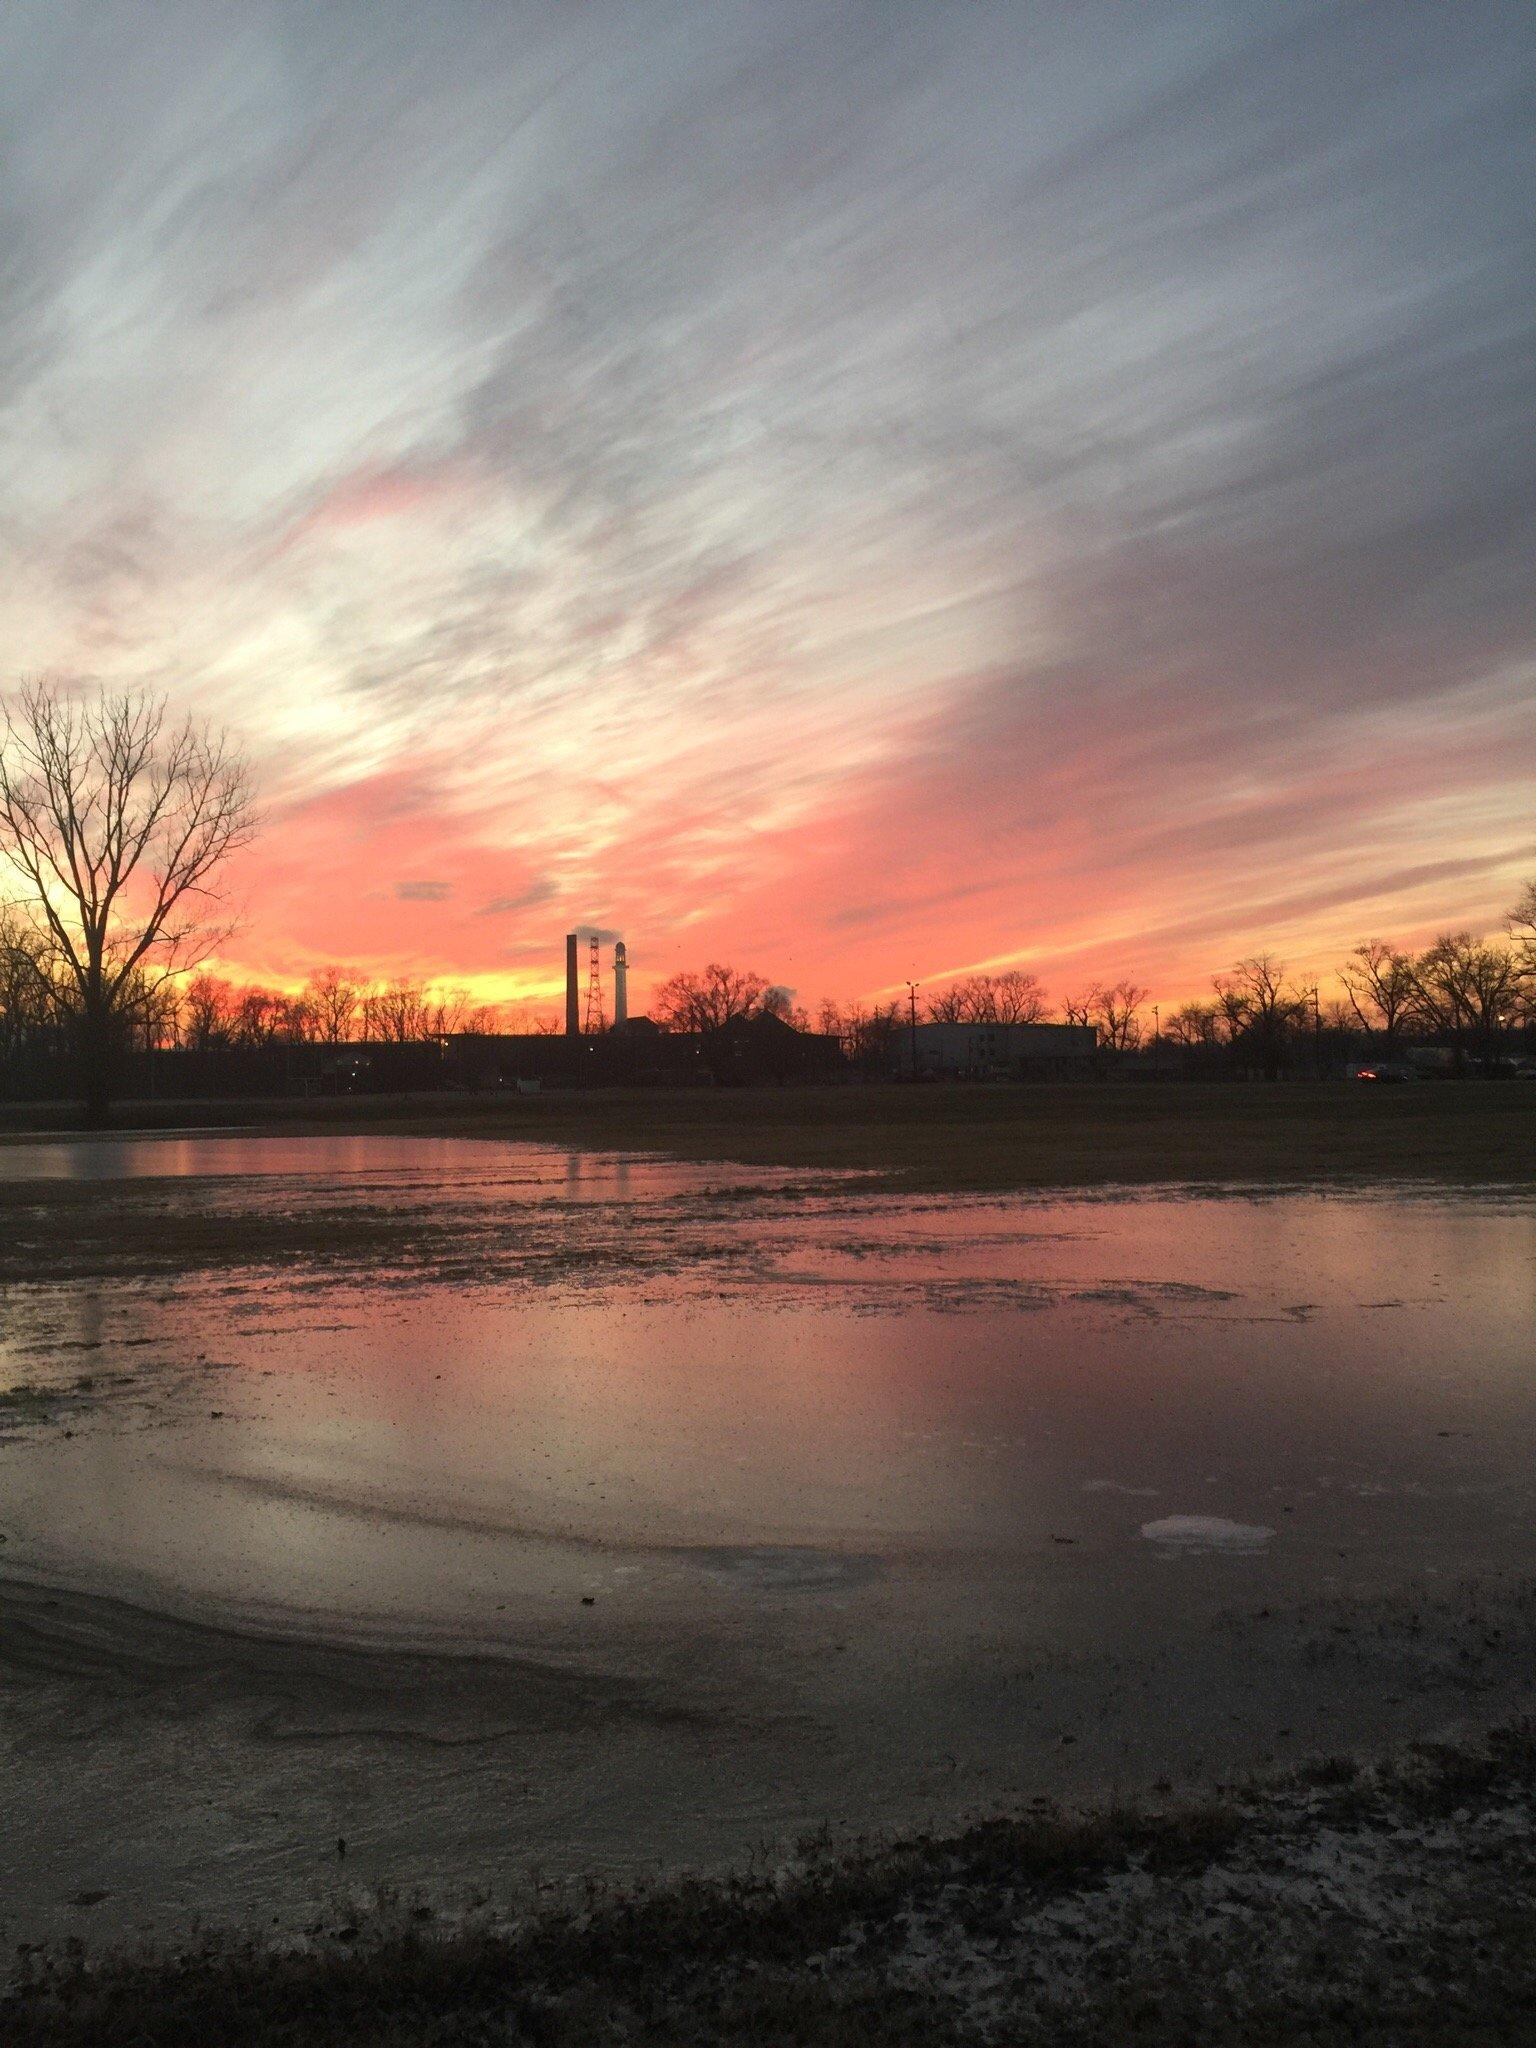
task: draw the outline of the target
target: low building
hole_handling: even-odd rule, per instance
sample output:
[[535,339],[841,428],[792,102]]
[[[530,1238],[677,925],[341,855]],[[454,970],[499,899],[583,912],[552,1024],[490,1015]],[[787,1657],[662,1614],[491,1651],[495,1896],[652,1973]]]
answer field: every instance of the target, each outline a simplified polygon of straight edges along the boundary
[[645,1017],[629,1018],[623,1027],[597,1034],[459,1034],[448,1040],[448,1077],[452,1085],[493,1089],[536,1081],[549,1086],[728,1085],[823,1081],[840,1077],[844,1064],[836,1038],[798,1029],[772,1014],[762,1013],[733,1020],[721,1029],[703,1032],[667,1032]]
[[721,1029],[689,1036],[694,1040],[713,1078],[719,1083],[814,1082],[840,1078],[846,1065],[836,1036],[800,1029],[771,1012],[762,1011],[734,1019]]
[[1093,1026],[1046,1023],[989,1024],[928,1022],[900,1029],[893,1042],[897,1074],[904,1078],[915,1077],[989,1079],[1064,1078],[1089,1071],[1098,1049],[1098,1034]]

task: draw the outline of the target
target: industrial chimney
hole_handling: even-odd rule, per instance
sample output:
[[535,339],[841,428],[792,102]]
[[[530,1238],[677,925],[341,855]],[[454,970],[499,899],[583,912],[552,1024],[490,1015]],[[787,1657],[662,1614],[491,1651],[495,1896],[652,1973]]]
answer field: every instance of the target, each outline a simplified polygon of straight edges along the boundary
[[627,1022],[627,953],[625,943],[621,938],[615,944],[613,961],[615,990],[614,1030],[622,1030]]
[[580,1022],[578,976],[578,933],[572,932],[566,936],[566,1034],[572,1036],[580,1036]]

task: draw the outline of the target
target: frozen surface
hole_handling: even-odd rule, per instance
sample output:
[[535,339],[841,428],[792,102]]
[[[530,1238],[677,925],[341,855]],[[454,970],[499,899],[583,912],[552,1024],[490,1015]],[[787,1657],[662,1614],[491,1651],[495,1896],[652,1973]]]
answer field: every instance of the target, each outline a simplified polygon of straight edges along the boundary
[[1125,1783],[1371,1731],[1421,1728],[1529,1680],[1517,1603],[1536,1548],[1535,1207],[1505,1195],[901,1198],[839,1180],[457,1140],[209,1136],[160,1143],[10,1147],[0,1177],[73,1182],[137,1243],[174,1242],[212,1216],[261,1232],[317,1216],[390,1220],[389,1257],[267,1260],[12,1287],[0,1308],[0,1701],[9,1746],[0,1915],[10,1926],[136,1924],[201,1906],[220,1914],[295,1912],[344,1836],[349,1879],[451,1889],[549,1868],[711,1861],[801,1825],[892,1826],[1074,1783]]

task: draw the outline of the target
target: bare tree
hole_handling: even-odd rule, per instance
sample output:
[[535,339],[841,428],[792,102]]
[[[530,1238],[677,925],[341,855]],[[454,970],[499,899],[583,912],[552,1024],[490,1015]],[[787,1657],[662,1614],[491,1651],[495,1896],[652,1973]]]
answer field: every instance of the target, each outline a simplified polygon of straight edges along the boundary
[[247,985],[238,992],[233,1015],[233,1037],[238,1044],[256,1049],[275,1043],[284,1037],[285,1001],[277,992],[255,985]]
[[1217,976],[1213,984],[1219,1009],[1232,1042],[1243,1039],[1253,1047],[1267,1079],[1277,1080],[1284,1064],[1286,1044],[1290,1030],[1307,1011],[1307,996],[1287,983],[1285,965],[1265,953],[1239,961],[1227,976]]
[[1216,1000],[1212,1006],[1218,1037],[1230,1045],[1236,1044],[1247,1028],[1251,1014],[1251,1004],[1246,990],[1232,977],[1217,977],[1212,981]]
[[55,681],[27,684],[7,712],[0,747],[0,849],[24,882],[24,911],[55,946],[78,1013],[80,1076],[88,1123],[105,1124],[111,1102],[114,1031],[134,975],[178,973],[204,956],[220,935],[209,919],[216,897],[213,878],[228,855],[253,835],[254,815],[247,768],[224,734],[192,722],[168,723],[166,700],[141,691],[75,696]]
[[1040,1021],[1048,1014],[1048,1001],[1038,977],[1031,972],[1011,968],[992,978],[992,992],[996,1021],[1002,1024],[1026,1024]]
[[1536,1023],[1536,879],[1526,884],[1519,900],[1508,914],[1508,932],[1514,956],[1518,981],[1517,1008],[1526,1025]]
[[471,1005],[466,1009],[458,1028],[465,1033],[476,1035],[495,1035],[503,1029],[503,1006],[495,1001]]
[[1459,1057],[1470,1041],[1480,1045],[1485,1055],[1494,1051],[1505,1026],[1518,1007],[1520,978],[1516,956],[1510,949],[1481,941],[1466,931],[1443,934],[1414,962],[1415,1008],[1428,1027],[1449,1038]]
[[468,1020],[475,1011],[470,991],[461,985],[433,991],[425,1006],[425,1036],[439,1039],[458,1034],[470,1028]]
[[1111,985],[1096,984],[1088,996],[1088,1020],[1097,1027],[1102,1043],[1114,1050],[1133,1051],[1141,1042],[1139,1012],[1150,991],[1126,979]]
[[428,1036],[431,1019],[427,989],[421,981],[401,977],[365,994],[360,1003],[364,1037],[375,1042],[402,1044],[420,1042]]
[[721,1029],[737,1019],[753,1016],[761,1009],[771,986],[762,976],[711,962],[701,974],[682,972],[670,978],[656,992],[650,1009],[657,1022],[674,1031],[705,1032]]
[[516,1035],[555,1036],[564,1034],[564,1019],[555,1013],[539,1009],[533,999],[521,998],[505,1006],[489,1006],[494,1019],[483,1028],[490,1030],[503,1030]]
[[350,1039],[358,1011],[361,993],[357,979],[347,971],[334,965],[313,972],[305,984],[301,997],[312,1017],[312,1033],[318,1042],[334,1046]]
[[894,1063],[895,1042],[903,1026],[903,1006],[896,1002],[870,1007],[855,1003],[844,1006],[827,999],[819,1006],[818,1027],[823,1034],[837,1039],[842,1054],[855,1069],[870,1075],[888,1074]]
[[23,1065],[55,1036],[61,1021],[53,949],[14,908],[0,901],[0,1091],[18,1084]]
[[1411,1016],[1415,998],[1415,978],[1412,958],[1384,940],[1369,940],[1357,945],[1339,973],[1352,1010],[1367,1035],[1378,1029],[1389,1046],[1394,1044],[1405,1021]]
[[936,1023],[953,1025],[969,1021],[970,990],[968,980],[961,979],[929,996],[924,1005],[928,1020]]
[[1164,1028],[1164,1035],[1175,1044],[1189,1048],[1216,1046],[1220,1041],[1220,1013],[1214,1003],[1188,1002],[1173,1013]]
[[119,1002],[119,1012],[124,1027],[146,1054],[177,1043],[179,1000],[175,983],[157,972],[146,975],[140,967],[130,977]]
[[1013,1024],[1036,1022],[1046,1015],[1048,1004],[1038,977],[1024,970],[1012,969],[997,974],[977,973],[961,977],[929,999],[926,1010],[931,1021],[942,1023]]
[[280,1012],[277,1036],[282,1042],[293,1045],[307,1044],[316,1041],[316,1019],[303,993],[297,996],[285,996],[280,999]]
[[191,977],[183,990],[180,1008],[180,1031],[183,1042],[194,1051],[206,1052],[214,1045],[228,1041],[232,1037],[238,997],[228,982],[207,973],[200,973]]

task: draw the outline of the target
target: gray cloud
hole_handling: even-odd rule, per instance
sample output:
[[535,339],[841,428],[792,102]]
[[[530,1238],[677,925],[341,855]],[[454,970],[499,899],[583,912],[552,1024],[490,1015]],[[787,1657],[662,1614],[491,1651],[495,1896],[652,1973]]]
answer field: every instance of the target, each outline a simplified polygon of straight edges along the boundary
[[438,880],[397,881],[394,888],[395,899],[403,901],[436,903],[448,900],[454,893],[452,883]]
[[473,914],[479,918],[512,914],[547,903],[557,894],[555,884],[546,878],[540,878],[533,881],[522,890],[512,894],[498,896],[477,907]]

